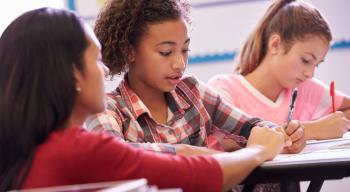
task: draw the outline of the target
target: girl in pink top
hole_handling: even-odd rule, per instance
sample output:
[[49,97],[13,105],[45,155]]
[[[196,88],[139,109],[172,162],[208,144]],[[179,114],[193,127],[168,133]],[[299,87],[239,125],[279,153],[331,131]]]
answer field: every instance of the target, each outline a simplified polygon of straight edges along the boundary
[[236,70],[238,74],[226,75],[220,75],[212,78],[208,83],[225,98],[239,108],[247,113],[279,124],[286,123],[293,89],[297,87],[298,91],[293,119],[301,120],[305,133],[305,139],[324,139],[341,137],[350,126],[350,121],[346,118],[350,116],[350,102],[349,97],[337,91],[335,95],[335,107],[338,112],[332,113],[332,104],[328,86],[313,78],[315,69],[324,59],[328,51],[332,37],[329,26],[319,11],[310,4],[300,1],[281,1],[277,0],[271,5],[254,31],[244,45],[240,55],[240,60]]
[[[12,22],[6,29],[0,39],[0,175],[0,191],[6,191],[12,189],[30,188],[89,183],[127,179],[146,178],[151,185],[157,185],[162,188],[179,187],[186,191],[219,191],[226,190],[239,183],[252,171],[265,160],[271,159],[282,150],[284,143],[284,133],[265,127],[256,127],[252,129],[246,148],[230,153],[190,157],[159,154],[144,151],[121,142],[111,136],[104,134],[92,133],[84,131],[81,126],[88,116],[104,110],[104,76],[109,71],[100,60],[100,45],[91,29],[82,23],[71,11],[42,8],[25,13]],[[202,152],[212,153],[206,149],[202,149]]]

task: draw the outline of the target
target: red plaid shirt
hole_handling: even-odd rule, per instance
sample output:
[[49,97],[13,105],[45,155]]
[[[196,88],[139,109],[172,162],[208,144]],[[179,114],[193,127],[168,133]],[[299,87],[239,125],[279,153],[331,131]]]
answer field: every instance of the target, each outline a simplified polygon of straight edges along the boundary
[[107,105],[105,112],[89,117],[86,123],[86,129],[91,130],[106,131],[113,134],[117,137],[131,143],[136,146],[149,150],[160,152],[175,153],[174,148],[169,144],[175,144],[179,143],[200,146],[207,146],[214,149],[223,150],[222,143],[223,139],[232,139],[236,144],[235,149],[243,147],[247,141],[243,130],[244,126],[250,128],[260,121],[256,118],[252,118],[238,109],[223,101],[218,94],[192,76],[185,76],[174,90],[165,94],[168,102],[168,120],[166,125],[157,123],[143,102],[130,87],[125,79],[120,84],[115,91],[108,94]]

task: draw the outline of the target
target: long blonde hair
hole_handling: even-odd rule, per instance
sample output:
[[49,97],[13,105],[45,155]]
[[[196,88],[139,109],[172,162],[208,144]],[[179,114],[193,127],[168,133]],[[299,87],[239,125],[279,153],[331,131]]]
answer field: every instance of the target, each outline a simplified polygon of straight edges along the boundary
[[311,5],[302,1],[294,0],[277,0],[272,3],[259,23],[253,32],[246,41],[241,51],[238,64],[235,71],[242,75],[246,75],[254,71],[259,65],[264,58],[267,52],[267,46],[269,38],[272,34],[276,34],[280,35],[282,42],[286,48],[287,53],[295,40],[305,40],[307,35],[316,35],[325,38],[329,43],[332,39],[332,36],[329,25],[325,19],[317,9]]

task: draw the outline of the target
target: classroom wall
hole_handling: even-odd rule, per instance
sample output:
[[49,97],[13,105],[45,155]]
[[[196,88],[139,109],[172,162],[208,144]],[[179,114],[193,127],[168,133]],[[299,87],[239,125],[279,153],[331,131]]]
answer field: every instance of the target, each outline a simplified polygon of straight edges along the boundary
[[62,8],[66,7],[65,4],[65,0],[49,0],[51,1],[45,0],[0,0],[0,5],[1,3],[0,10],[0,35],[11,22],[13,20],[21,14],[29,10],[38,8],[46,6],[48,6],[56,8]]
[[[266,9],[270,2],[265,0],[190,0],[193,6],[193,23],[191,27],[191,48],[189,64],[186,71],[195,75],[205,82],[212,76],[219,74],[231,73],[234,68],[234,61],[241,46]],[[350,60],[350,26],[345,19],[350,17],[350,12],[346,10],[350,7],[350,1],[346,0],[306,0],[319,8],[319,9],[329,21],[334,37],[333,46],[326,58],[325,62],[320,65],[316,72],[315,77],[323,81],[327,84],[334,80],[337,88],[347,94],[350,94],[350,87],[347,83],[347,74],[350,70],[349,62]],[[67,0],[67,6],[78,11],[83,17],[92,24],[99,7],[103,1],[71,0]],[[115,81],[107,81],[107,91],[114,89],[121,78],[117,77]]]

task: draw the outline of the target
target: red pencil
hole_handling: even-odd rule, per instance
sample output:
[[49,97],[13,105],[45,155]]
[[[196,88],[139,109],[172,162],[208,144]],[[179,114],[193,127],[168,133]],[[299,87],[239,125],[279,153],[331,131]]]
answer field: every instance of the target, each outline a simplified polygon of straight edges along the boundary
[[332,100],[332,110],[334,114],[335,111],[335,92],[334,81],[331,81],[330,88],[330,93]]

